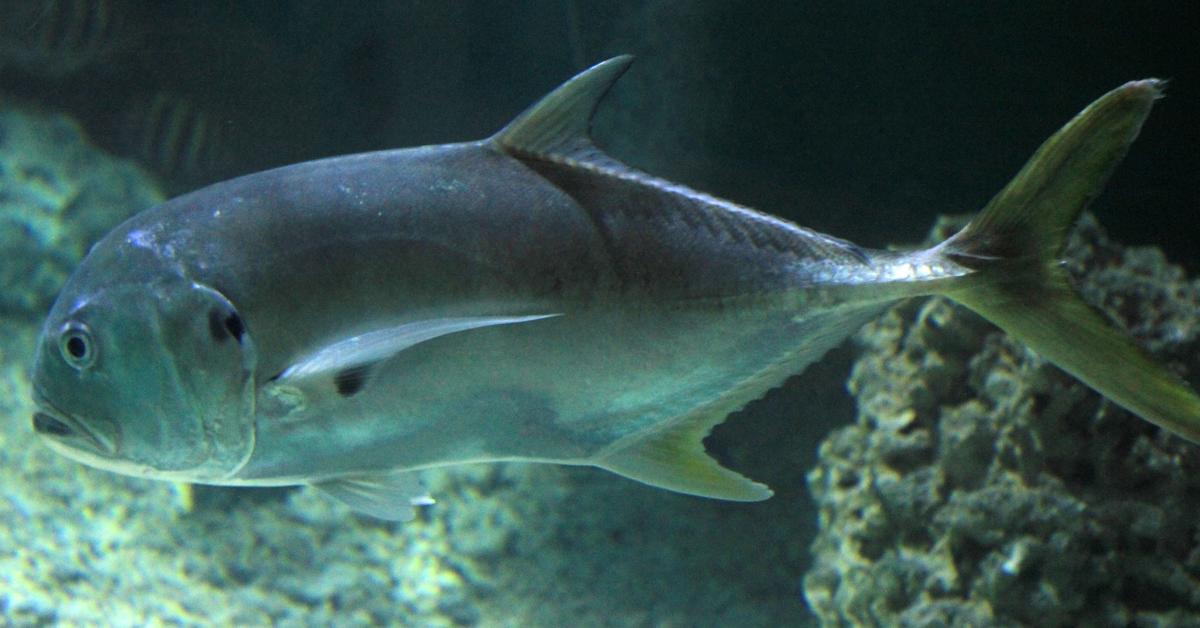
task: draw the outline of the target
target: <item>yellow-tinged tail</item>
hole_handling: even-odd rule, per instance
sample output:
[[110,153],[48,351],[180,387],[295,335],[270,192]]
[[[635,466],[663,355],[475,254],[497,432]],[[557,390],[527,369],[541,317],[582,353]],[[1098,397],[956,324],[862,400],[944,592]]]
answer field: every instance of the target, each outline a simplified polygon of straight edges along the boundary
[[1059,258],[1068,234],[1077,217],[1100,190],[1137,135],[1154,102],[1161,94],[1162,82],[1152,79],[1127,83],[1098,99],[1044,143],[1019,173],[966,228],[938,247],[956,262],[977,271],[948,286],[945,294],[979,313],[1118,404],[1156,424],[1193,441],[1200,441],[1200,395],[1178,376],[1146,355],[1131,339],[1090,308],[1070,286]]

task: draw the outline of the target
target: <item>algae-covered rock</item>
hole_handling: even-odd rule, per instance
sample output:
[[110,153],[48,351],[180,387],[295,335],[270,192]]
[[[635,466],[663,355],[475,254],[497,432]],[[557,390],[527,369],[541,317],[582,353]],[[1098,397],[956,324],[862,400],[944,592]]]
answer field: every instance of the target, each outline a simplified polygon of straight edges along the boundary
[[162,200],[157,184],[132,164],[115,159],[90,145],[78,124],[65,116],[35,113],[11,107],[0,107],[0,260],[0,314],[32,320],[45,313],[62,284],[91,244],[123,219]]
[[[813,547],[817,563],[805,578],[805,597],[824,623],[878,625],[1175,625],[1200,621],[1200,448],[1151,425],[1109,402],[961,306],[937,299],[902,303],[858,335],[865,352],[855,366],[848,386],[860,405],[856,424],[833,433],[821,446],[821,463],[809,474],[809,485],[820,507],[821,532]],[[1091,217],[1085,217],[1070,241],[1067,265],[1086,299],[1099,306],[1152,353],[1195,382],[1200,376],[1200,281],[1189,280],[1154,248],[1125,248],[1110,241]],[[940,226],[941,237],[953,230],[949,222]]]

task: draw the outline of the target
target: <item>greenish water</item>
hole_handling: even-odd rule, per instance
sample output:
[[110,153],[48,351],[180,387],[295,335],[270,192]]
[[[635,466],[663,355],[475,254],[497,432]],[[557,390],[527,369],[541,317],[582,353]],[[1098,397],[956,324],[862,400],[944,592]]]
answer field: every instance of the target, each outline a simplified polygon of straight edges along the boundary
[[439,503],[408,524],[386,524],[355,515],[307,489],[216,489],[143,481],[83,468],[42,447],[31,432],[28,372],[38,327],[61,283],[93,242],[126,216],[173,195],[238,174],[321,156],[485,137],[550,88],[593,61],[629,51],[639,59],[599,114],[599,142],[630,164],[866,245],[919,242],[939,215],[971,212],[1002,186],[1040,141],[1096,96],[1128,79],[1170,77],[1168,94],[1094,209],[1115,242],[1159,245],[1167,258],[1080,235],[1077,269],[1093,302],[1106,304],[1159,355],[1196,380],[1197,237],[1200,82],[1195,34],[1200,10],[1186,2],[1056,8],[1033,2],[991,6],[630,2],[432,3],[407,2],[145,3],[128,0],[4,0],[0,36],[0,518],[0,613],[8,624],[779,626],[826,623],[1191,625],[1200,618],[1200,460],[1194,450],[1116,411],[972,317],[942,304],[904,306],[814,368],[732,417],[706,443],[718,459],[777,490],[765,504],[727,504],[670,494],[590,469],[500,464],[427,473],[426,483]]

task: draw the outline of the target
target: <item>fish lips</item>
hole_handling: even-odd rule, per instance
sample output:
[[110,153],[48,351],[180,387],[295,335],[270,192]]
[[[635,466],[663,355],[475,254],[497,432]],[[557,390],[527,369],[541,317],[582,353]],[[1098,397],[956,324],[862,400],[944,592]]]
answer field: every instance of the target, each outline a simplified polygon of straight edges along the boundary
[[32,426],[35,432],[65,446],[86,448],[102,455],[111,456],[116,454],[118,444],[115,429],[104,429],[111,428],[108,421],[82,421],[73,415],[63,411],[51,404],[42,394],[35,392],[35,401],[38,407],[32,418]]

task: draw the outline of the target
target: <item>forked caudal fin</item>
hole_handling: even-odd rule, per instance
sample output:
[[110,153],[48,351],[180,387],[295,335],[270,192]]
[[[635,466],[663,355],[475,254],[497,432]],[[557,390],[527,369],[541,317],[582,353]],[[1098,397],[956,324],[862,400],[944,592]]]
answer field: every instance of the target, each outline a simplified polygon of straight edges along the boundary
[[1155,100],[1161,95],[1162,82],[1150,79],[1125,84],[1095,101],[1043,144],[1024,167],[966,228],[938,247],[951,259],[976,271],[946,290],[946,295],[966,305],[1115,402],[1147,420],[1191,440],[1200,442],[1200,396],[1182,379],[1147,356],[1132,340],[1083,302],[1070,285],[1059,258],[1072,225],[1089,202],[1098,195],[1108,177],[1136,137]]

